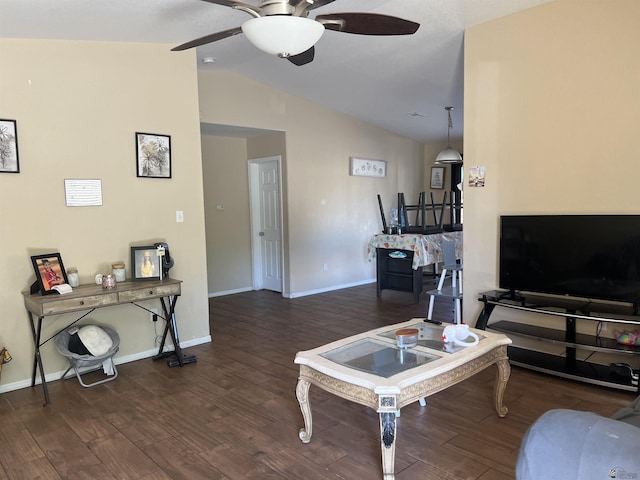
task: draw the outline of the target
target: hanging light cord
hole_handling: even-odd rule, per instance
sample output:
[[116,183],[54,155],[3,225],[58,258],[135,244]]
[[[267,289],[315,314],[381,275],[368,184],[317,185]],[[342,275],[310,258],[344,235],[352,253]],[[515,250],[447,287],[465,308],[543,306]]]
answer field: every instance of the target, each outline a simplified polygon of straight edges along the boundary
[[448,111],[448,146],[450,149],[450,131],[453,127],[451,115],[451,110],[454,108],[449,106],[444,108]]

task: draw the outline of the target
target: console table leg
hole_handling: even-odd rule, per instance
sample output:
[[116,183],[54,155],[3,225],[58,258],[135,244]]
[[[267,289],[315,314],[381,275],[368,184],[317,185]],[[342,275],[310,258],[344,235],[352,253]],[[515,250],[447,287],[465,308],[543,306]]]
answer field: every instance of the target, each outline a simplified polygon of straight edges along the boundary
[[[159,298],[163,310],[165,322],[165,327],[161,343],[157,355],[153,357],[154,360],[166,357],[176,357],[168,360],[168,366],[173,367],[178,366],[182,367],[186,364],[191,363],[195,363],[198,358],[194,355],[185,355],[182,349],[178,335],[177,323],[175,313],[175,306],[177,302],[178,296],[167,296],[168,308],[164,297]],[[174,347],[173,352],[163,352],[168,334],[170,334]]]
[[503,397],[510,375],[511,368],[508,359],[501,359],[496,362],[497,372],[494,387],[494,398],[496,411],[499,417],[505,417],[508,412],[508,408],[503,403]]
[[42,317],[38,317],[38,323],[37,330],[34,324],[32,314],[28,312],[30,324],[34,341],[34,347],[35,347],[31,387],[35,386],[37,368],[39,370],[45,401],[44,406],[49,405],[50,403],[50,399],[40,352],[42,321]]
[[312,432],[312,416],[308,393],[310,386],[310,382],[299,378],[296,388],[296,396],[300,406],[304,421],[305,427],[299,430],[299,438],[304,443],[310,443]]

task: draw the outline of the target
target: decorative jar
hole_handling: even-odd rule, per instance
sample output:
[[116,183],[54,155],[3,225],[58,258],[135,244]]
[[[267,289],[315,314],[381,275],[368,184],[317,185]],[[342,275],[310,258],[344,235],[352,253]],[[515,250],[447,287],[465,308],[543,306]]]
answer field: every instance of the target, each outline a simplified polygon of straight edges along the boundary
[[416,346],[418,342],[419,330],[414,328],[407,328],[396,331],[396,342],[398,347],[402,349],[405,348],[411,348]]
[[115,278],[117,282],[123,282],[126,280],[125,269],[125,264],[123,263],[113,263],[112,266],[112,274]]
[[80,283],[79,282],[79,277],[77,268],[71,267],[67,269],[68,284],[72,287],[78,287]]

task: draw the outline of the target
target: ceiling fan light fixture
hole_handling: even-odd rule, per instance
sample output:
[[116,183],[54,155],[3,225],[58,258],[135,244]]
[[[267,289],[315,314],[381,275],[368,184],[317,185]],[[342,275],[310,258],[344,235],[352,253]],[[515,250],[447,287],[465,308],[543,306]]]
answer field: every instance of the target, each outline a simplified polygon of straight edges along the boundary
[[241,28],[247,39],[255,46],[264,52],[284,58],[302,53],[310,49],[321,37],[324,32],[325,28],[320,22],[308,18],[286,15],[273,15],[250,19],[242,24]]
[[448,143],[447,147],[438,154],[435,161],[435,164],[457,164],[463,162],[462,156],[457,150],[453,149],[450,145],[450,131],[453,126],[451,116],[451,111],[454,107],[448,106],[444,108],[448,114]]

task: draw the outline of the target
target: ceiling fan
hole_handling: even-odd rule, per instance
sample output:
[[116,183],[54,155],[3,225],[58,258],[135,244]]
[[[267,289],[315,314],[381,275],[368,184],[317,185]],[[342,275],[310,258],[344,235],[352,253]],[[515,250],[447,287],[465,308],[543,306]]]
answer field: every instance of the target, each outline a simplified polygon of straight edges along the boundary
[[245,12],[254,17],[240,26],[207,35],[172,48],[171,51],[180,51],[196,47],[239,34],[243,32],[249,41],[261,50],[288,60],[299,67],[313,61],[315,51],[314,46],[326,29],[347,33],[365,35],[409,35],[415,33],[421,25],[411,21],[387,15],[368,13],[345,13],[318,15],[313,19],[307,18],[310,11],[333,2],[335,0],[262,0],[259,6],[249,4],[234,0],[202,0],[207,2],[229,7]]

